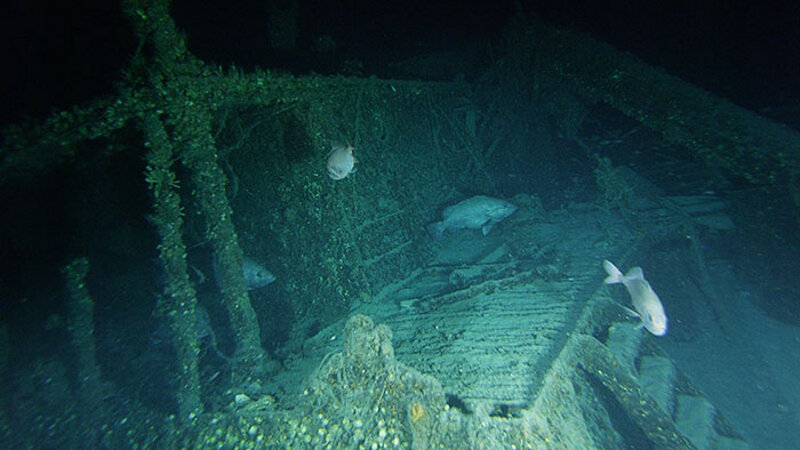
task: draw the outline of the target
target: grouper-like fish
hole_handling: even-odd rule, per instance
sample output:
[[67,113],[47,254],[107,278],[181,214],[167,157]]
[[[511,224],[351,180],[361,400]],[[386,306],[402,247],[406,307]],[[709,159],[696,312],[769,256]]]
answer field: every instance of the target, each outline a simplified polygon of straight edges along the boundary
[[[242,273],[247,289],[250,290],[261,288],[271,283],[277,279],[273,274],[260,264],[247,256],[244,256],[242,260]],[[214,276],[218,286],[221,286],[216,264],[216,258],[214,258],[213,263]]]
[[628,289],[635,311],[625,308],[633,315],[641,319],[641,325],[654,335],[659,336],[665,335],[667,331],[667,319],[660,299],[646,280],[640,267],[633,267],[624,275],[617,267],[608,260],[604,260],[603,265],[608,275],[603,282],[607,284],[621,283]]
[[513,204],[503,200],[481,195],[477,195],[448,207],[443,210],[442,216],[443,220],[428,225],[427,230],[434,239],[439,239],[447,229],[481,229],[484,236],[490,232],[493,226],[512,214],[518,208]]
[[276,280],[275,276],[260,264],[253,260],[245,256],[243,257],[242,266],[243,277],[247,286],[248,290],[260,288],[269,284]]

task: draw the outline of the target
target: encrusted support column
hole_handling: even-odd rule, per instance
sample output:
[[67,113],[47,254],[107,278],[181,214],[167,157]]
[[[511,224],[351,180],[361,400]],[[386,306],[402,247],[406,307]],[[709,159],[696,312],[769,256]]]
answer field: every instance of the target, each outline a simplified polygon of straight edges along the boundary
[[69,295],[67,303],[68,329],[76,356],[77,371],[77,387],[79,402],[79,415],[84,425],[83,432],[88,446],[92,446],[96,443],[100,430],[101,421],[106,415],[102,413],[103,407],[103,395],[100,371],[96,359],[94,324],[94,303],[85,284],[85,280],[89,267],[88,259],[83,257],[72,260],[62,271],[66,281],[66,285]]
[[242,385],[254,376],[263,375],[268,361],[260,341],[260,331],[255,312],[252,307],[241,270],[243,255],[232,220],[232,210],[225,193],[226,176],[217,162],[217,154],[210,127],[211,121],[210,110],[197,102],[187,101],[184,112],[176,126],[177,138],[186,143],[182,155],[185,165],[190,169],[198,200],[207,224],[207,237],[213,248],[218,278],[226,307],[229,313],[236,342],[233,371],[234,383]]
[[[225,176],[217,161],[217,154],[211,130],[213,94],[197,77],[201,67],[187,50],[184,38],[169,15],[170,0],[124,0],[123,5],[141,41],[152,43],[154,55],[147,71],[148,83],[153,86],[156,96],[153,109],[162,110],[164,123],[171,130],[168,136],[158,118],[145,120],[159,131],[146,130],[149,140],[159,139],[158,145],[152,145],[151,152],[174,147],[158,167],[151,162],[153,176],[164,178],[164,189],[176,182],[168,163],[173,156],[181,159],[190,172],[196,195],[207,224],[207,237],[213,248],[220,285],[236,341],[233,374],[235,384],[243,384],[253,377],[263,373],[269,361],[261,346],[258,322],[250,301],[241,271],[242,254],[231,218],[232,211],[225,194]],[[176,228],[163,231],[177,233],[172,251],[177,251],[180,242],[182,264],[185,265],[185,249]],[[164,223],[180,224],[178,216]],[[175,208],[179,202],[175,192]],[[177,260],[178,255],[166,255]],[[184,266],[178,272],[185,274]],[[180,284],[185,283],[181,274]],[[188,298],[188,291],[182,293]],[[177,210],[169,212],[178,214]]]
[[170,14],[171,0],[121,0],[123,11],[130,19],[135,33],[140,41],[140,50],[146,41],[153,45],[153,59],[150,63],[154,63],[157,70],[168,73],[177,65],[187,58],[188,53],[184,36],[178,30]]
[[188,275],[186,257],[186,247],[182,240],[181,231],[183,224],[183,216],[175,173],[171,169],[173,158],[173,150],[167,134],[156,113],[152,111],[144,119],[144,126],[147,139],[146,144],[149,148],[147,156],[146,180],[153,195],[154,211],[153,219],[162,242],[158,246],[160,260],[165,271],[166,281],[162,301],[165,312],[173,331],[174,343],[177,352],[179,376],[177,399],[180,420],[189,421],[202,412],[201,391],[198,366],[199,360],[199,350],[196,327],[196,293]]

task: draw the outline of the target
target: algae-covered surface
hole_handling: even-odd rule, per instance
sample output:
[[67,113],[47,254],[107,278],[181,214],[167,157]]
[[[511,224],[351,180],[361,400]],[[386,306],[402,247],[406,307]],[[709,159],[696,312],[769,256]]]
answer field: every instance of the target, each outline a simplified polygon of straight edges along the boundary
[[[275,68],[238,66],[202,57],[209,31],[198,32],[186,4],[122,1],[118,12],[133,36],[130,60],[115,78],[114,90],[46,115],[4,125],[0,159],[1,236],[0,270],[0,448],[556,448],[792,448],[800,439],[800,328],[798,246],[798,133],[599,41],[511,8],[487,43],[455,45],[446,52],[347,57],[347,37],[292,35],[308,29],[303,2],[269,2],[267,43]],[[665,336],[652,335],[642,324],[656,310],[641,307],[642,296],[662,304],[669,322]],[[626,272],[624,284],[605,284],[604,259]]]

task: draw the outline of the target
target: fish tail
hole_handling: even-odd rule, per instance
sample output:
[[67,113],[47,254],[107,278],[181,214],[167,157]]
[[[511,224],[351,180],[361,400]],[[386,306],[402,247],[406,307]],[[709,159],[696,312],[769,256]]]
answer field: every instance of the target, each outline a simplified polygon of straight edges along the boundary
[[445,225],[444,222],[433,222],[426,227],[428,232],[434,240],[439,240],[442,236],[445,229]]
[[603,282],[606,284],[622,283],[624,275],[622,273],[614,264],[607,260],[603,260],[603,266],[608,275]]

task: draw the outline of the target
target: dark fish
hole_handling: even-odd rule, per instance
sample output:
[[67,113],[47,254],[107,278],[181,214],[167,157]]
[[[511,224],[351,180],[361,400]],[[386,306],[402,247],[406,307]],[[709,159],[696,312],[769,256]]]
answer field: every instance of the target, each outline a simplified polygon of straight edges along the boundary
[[434,239],[439,239],[446,230],[467,229],[480,229],[484,236],[488,234],[493,226],[512,214],[518,208],[513,204],[504,200],[481,195],[478,195],[462,201],[444,209],[442,216],[443,220],[427,226],[428,231]]

